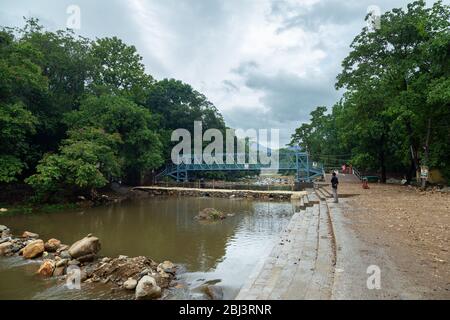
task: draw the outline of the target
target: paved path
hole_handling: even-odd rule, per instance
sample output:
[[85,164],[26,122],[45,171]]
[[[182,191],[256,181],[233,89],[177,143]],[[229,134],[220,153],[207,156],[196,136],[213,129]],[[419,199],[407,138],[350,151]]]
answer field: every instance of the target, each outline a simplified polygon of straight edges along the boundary
[[334,259],[333,236],[326,202],[319,199],[314,192],[310,191],[309,195],[305,195],[300,201],[298,206],[299,210],[295,212],[289,224],[283,232],[280,239],[274,246],[268,258],[263,261],[257,266],[248,280],[239,293],[236,299],[330,299],[332,291],[334,272]]
[[[407,278],[385,251],[385,248],[379,246],[375,243],[364,242],[352,227],[353,221],[351,215],[356,213],[348,205],[347,199],[340,199],[339,203],[334,203],[330,193],[326,187],[322,186],[301,199],[289,224],[281,235],[280,240],[275,243],[268,258],[260,262],[235,299],[326,299],[420,299],[426,288],[418,287],[412,279]],[[368,288],[368,277],[374,273],[367,269],[374,266],[379,267],[381,278],[381,289]]]
[[[331,215],[333,226],[335,230],[337,247],[336,250],[337,256],[335,277],[331,299],[423,299],[422,293],[428,289],[416,286],[410,278],[409,280],[405,275],[397,266],[395,262],[385,253],[385,248],[374,243],[365,243],[352,227],[353,222],[351,216],[355,211],[350,209],[346,199],[340,199],[340,203],[336,204],[329,200],[329,207],[332,213]],[[367,282],[370,275],[373,275],[373,269],[368,271],[369,266],[376,267],[380,269],[380,279],[381,289],[368,289]]]

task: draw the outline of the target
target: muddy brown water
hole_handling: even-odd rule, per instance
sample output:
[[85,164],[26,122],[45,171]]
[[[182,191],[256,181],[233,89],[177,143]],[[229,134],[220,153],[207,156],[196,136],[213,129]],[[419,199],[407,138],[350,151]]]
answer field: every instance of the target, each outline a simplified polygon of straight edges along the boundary
[[[187,197],[158,197],[124,202],[110,206],[46,214],[29,214],[0,217],[0,223],[9,226],[14,234],[20,234],[25,230],[38,233],[42,239],[57,238],[65,243],[70,244],[91,232],[100,238],[102,245],[101,255],[113,257],[120,255],[134,256],[145,255],[157,261],[170,260],[181,265],[184,271],[177,276],[186,286],[181,289],[171,289],[167,298],[172,299],[200,299],[205,298],[200,287],[205,284],[213,283],[222,287],[225,299],[233,299],[236,295],[258,262],[269,254],[271,247],[278,238],[280,233],[288,223],[293,213],[293,208],[290,202],[269,202],[244,199],[234,199]],[[5,258],[0,256],[0,299],[127,299],[132,297],[124,292],[111,292],[110,287],[99,284],[94,285],[82,284],[81,290],[68,290],[62,280],[41,278],[35,274],[39,261],[26,261],[20,257]],[[200,210],[209,207],[216,208],[230,215],[226,220],[203,224],[194,218]]]

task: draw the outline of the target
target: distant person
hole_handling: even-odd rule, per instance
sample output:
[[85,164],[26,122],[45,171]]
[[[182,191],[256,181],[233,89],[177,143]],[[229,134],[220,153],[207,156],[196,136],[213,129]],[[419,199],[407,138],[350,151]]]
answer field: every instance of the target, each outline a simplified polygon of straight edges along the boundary
[[336,177],[336,172],[333,172],[332,175],[331,181],[333,197],[334,197],[334,203],[338,203],[338,197],[337,190],[339,182],[337,176]]

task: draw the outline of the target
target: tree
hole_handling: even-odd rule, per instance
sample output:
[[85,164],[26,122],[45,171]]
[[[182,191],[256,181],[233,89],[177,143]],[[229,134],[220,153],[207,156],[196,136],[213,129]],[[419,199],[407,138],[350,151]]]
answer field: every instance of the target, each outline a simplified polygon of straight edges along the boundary
[[47,87],[47,83],[46,78],[41,75],[41,68],[32,61],[41,55],[35,50],[27,44],[17,42],[13,33],[11,30],[3,29],[0,33],[0,169],[0,182],[11,182],[16,181],[25,169],[29,168],[29,159],[32,154],[31,147],[29,141],[30,137],[35,133],[36,127],[39,123],[38,119],[28,110],[32,100],[32,97],[46,91]]
[[[427,8],[424,1],[416,1],[407,5],[407,10],[395,9],[382,15],[379,29],[374,31],[364,28],[351,45],[352,50],[343,62],[343,71],[338,77],[337,88],[346,88],[348,100],[344,102],[346,108],[354,108],[355,112],[349,113],[358,116],[347,120],[353,122],[357,128],[363,126],[376,135],[358,134],[358,142],[367,155],[378,160],[383,182],[385,180],[387,164],[387,155],[395,156],[389,163],[404,163],[411,162],[411,168],[417,170],[420,164],[435,164],[440,161],[430,161],[429,151],[434,149],[434,143],[443,141],[442,133],[437,132],[432,124],[441,123],[444,115],[448,113],[448,101],[436,103],[428,97],[435,87],[436,83],[448,78],[449,73],[449,39],[450,13],[449,6],[443,5],[441,1],[436,2],[431,8]],[[438,85],[439,95],[445,96],[445,83],[442,87]],[[358,154],[359,159],[365,158]],[[449,148],[447,143],[445,150]]]
[[310,113],[311,117],[309,123],[303,123],[300,127],[296,129],[294,134],[292,135],[290,144],[291,146],[298,145],[304,150],[307,150],[313,160],[322,162],[327,167],[333,167],[340,166],[342,161],[346,162],[346,158],[340,158],[344,152],[345,147],[339,142],[336,127],[336,118],[335,113],[337,109],[337,106],[333,107],[333,114],[326,114],[327,110],[326,106],[319,106]]
[[[192,127],[194,120],[202,120],[205,128],[225,128],[224,122],[217,110],[205,97],[187,84],[174,80],[154,81],[151,75],[146,73],[142,60],[135,47],[126,44],[116,37],[92,40],[75,35],[71,30],[51,32],[44,29],[37,19],[30,18],[22,28],[0,28],[0,183],[19,183],[26,181],[42,194],[58,196],[58,190],[62,188],[72,192],[82,192],[102,186],[114,179],[119,179],[131,184],[141,183],[143,175],[161,167],[164,162],[163,149],[170,154],[170,134],[173,129]],[[121,142],[112,143],[117,138]]]
[[85,84],[90,66],[89,57],[89,40],[81,37],[76,37],[70,30],[65,31],[49,32],[44,30],[37,19],[27,19],[24,28],[4,29],[11,36],[6,47],[13,58],[11,80],[13,91],[7,94],[10,99],[16,97],[25,104],[23,105],[37,118],[36,131],[30,138],[29,143],[30,148],[27,159],[28,174],[32,173],[37,163],[44,153],[56,151],[61,141],[65,136],[67,128],[62,122],[63,114],[78,108],[80,99],[85,92]]
[[1,152],[0,157],[0,182],[11,182],[17,180],[17,176],[21,174],[23,170],[27,165],[25,159],[29,147],[27,140],[30,134],[34,133],[37,120],[30,112],[26,110],[21,102],[13,104],[6,104],[0,103],[0,148]]
[[194,121],[202,121],[203,132],[211,128],[219,129],[225,134],[226,127],[222,116],[214,105],[202,94],[193,89],[190,85],[174,79],[164,79],[153,84],[148,93],[145,105],[147,109],[158,116],[160,124],[160,133],[164,147],[165,153],[165,159],[170,159],[170,152],[172,144],[170,140],[172,131],[180,128],[189,130],[193,137],[194,127]]
[[115,36],[111,38],[101,38],[92,43],[91,54],[93,62],[93,67],[91,71],[91,78],[90,89],[97,94],[104,94],[119,93],[122,95],[130,97],[133,101],[139,104],[145,102],[146,95],[152,84],[154,82],[152,77],[145,73],[145,69],[142,63],[142,58],[137,52],[135,47],[127,45]]
[[106,133],[101,129],[88,127],[77,130],[73,130],[69,132],[69,138],[63,141],[59,153],[53,154],[46,154],[37,167],[37,173],[26,179],[26,182],[30,184],[37,192],[39,200],[45,199],[47,201],[51,200],[53,196],[58,195],[64,192],[75,196],[77,193],[90,191],[91,194],[95,193],[95,189],[105,186],[111,178],[119,176],[120,172],[120,160],[117,153],[117,145],[121,143],[119,135]]
[[126,98],[119,96],[103,95],[99,97],[90,96],[83,101],[78,111],[67,114],[65,121],[70,128],[80,128],[91,126],[100,128],[111,134],[115,133],[119,134],[123,142],[118,153],[123,160],[125,179],[131,183],[140,183],[142,177],[145,172],[159,167],[163,164],[161,145],[157,131],[156,133],[157,122],[148,110],[143,107],[137,105]]

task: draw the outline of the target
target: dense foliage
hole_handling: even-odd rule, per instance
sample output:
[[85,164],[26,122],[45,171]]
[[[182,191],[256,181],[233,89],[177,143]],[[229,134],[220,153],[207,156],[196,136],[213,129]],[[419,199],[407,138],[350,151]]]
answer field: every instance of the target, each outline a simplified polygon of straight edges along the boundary
[[123,181],[130,184],[139,184],[151,176],[153,171],[163,166],[170,153],[170,134],[173,129],[184,128],[190,130],[195,120],[202,120],[205,130],[210,127],[225,129],[223,118],[205,96],[194,90],[190,85],[174,80],[157,81],[146,72],[141,57],[134,47],[126,44],[116,37],[92,40],[77,36],[70,30],[53,32],[45,31],[36,19],[29,19],[23,28],[4,28],[0,30],[0,184],[26,182],[32,186],[41,200],[51,201],[58,198],[63,190],[78,194],[89,194],[113,181]]
[[331,113],[327,114],[327,107],[319,107],[311,113],[311,122],[300,126],[292,137],[292,144],[299,144],[310,151],[312,155],[323,161],[331,157],[338,162],[342,159],[348,159],[361,169],[379,173],[384,182],[388,172],[403,173],[409,181],[422,164],[439,170],[450,179],[450,7],[439,1],[429,8],[424,1],[415,1],[407,6],[407,10],[395,9],[382,15],[379,29],[364,28],[351,45],[351,51],[342,64],[343,69],[337,78],[336,87],[345,89],[344,97],[333,106]]

